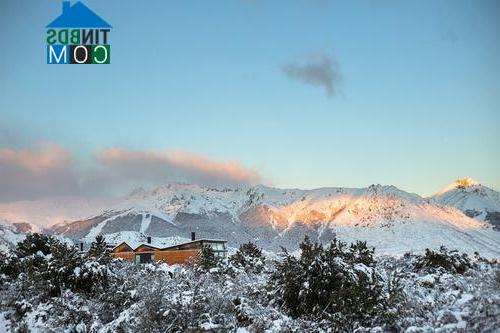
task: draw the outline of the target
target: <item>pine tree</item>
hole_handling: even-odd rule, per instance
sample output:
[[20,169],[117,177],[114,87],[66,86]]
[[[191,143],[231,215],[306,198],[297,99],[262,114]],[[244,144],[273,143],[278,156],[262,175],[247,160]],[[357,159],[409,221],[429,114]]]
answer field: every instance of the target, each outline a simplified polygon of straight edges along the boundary
[[261,250],[252,242],[247,242],[249,243],[242,244],[234,255],[231,256],[230,261],[234,266],[243,268],[248,272],[258,273],[261,272],[264,266],[264,257]]
[[206,246],[204,247],[203,247],[200,254],[199,263],[200,267],[207,270],[213,268],[217,265],[218,261],[218,259],[214,254],[212,250],[208,247]]
[[77,248],[55,240],[51,246],[51,251],[52,257],[49,259],[47,267],[42,273],[41,278],[46,281],[49,288],[49,296],[58,296],[66,289],[70,289],[74,290],[75,281],[74,280],[74,274],[75,268],[82,266],[83,261],[78,252]]
[[88,258],[89,257],[94,258],[101,263],[107,263],[112,260],[111,259],[110,252],[107,246],[105,239],[102,235],[98,235],[95,240],[91,245],[87,253]]
[[39,252],[43,253],[43,255],[47,255],[51,253],[51,247],[52,237],[42,234],[34,233],[32,234],[28,234],[25,239],[17,244],[16,251],[17,256],[21,258],[31,255],[36,254]]
[[357,243],[350,247],[336,239],[327,247],[312,242],[307,236],[300,245],[301,252],[300,257],[297,258],[285,252],[283,260],[277,262],[276,269],[271,276],[271,289],[276,291],[277,301],[284,306],[293,317],[321,318],[331,322],[340,331],[352,331],[354,324],[360,323],[369,325],[370,318],[380,314],[386,303],[382,287],[381,278],[375,271],[375,261],[372,256],[373,250],[367,248],[365,243]]
[[436,251],[426,249],[425,255],[421,256],[417,256],[417,259],[414,265],[417,271],[422,270],[434,271],[441,269],[453,273],[464,274],[469,269],[473,267],[474,265],[466,254],[459,254],[457,250],[449,251],[446,247],[442,246]]
[[367,266],[372,266],[375,264],[374,253],[374,248],[369,248],[367,245],[366,241],[359,241],[359,240],[355,242],[357,243],[352,243],[350,247],[351,249],[350,253],[352,254],[353,258],[349,258],[352,259],[350,260],[357,263],[361,263]]

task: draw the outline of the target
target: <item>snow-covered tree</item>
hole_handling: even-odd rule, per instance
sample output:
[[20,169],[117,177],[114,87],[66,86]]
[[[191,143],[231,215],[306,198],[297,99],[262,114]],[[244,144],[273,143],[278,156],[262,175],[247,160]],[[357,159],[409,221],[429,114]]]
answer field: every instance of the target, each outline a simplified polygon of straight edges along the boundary
[[95,240],[96,241],[92,242],[87,254],[88,257],[95,258],[98,262],[103,263],[107,263],[112,259],[110,254],[110,250],[108,249],[107,244],[104,237],[102,235],[98,235]]
[[241,244],[236,253],[229,258],[230,263],[236,267],[241,268],[249,272],[256,273],[260,273],[264,267],[265,258],[264,257],[261,250],[252,242]]
[[[425,254],[408,254],[400,258],[373,255],[373,250],[364,243],[346,244],[337,240],[325,247],[306,239],[300,246],[300,253],[284,253],[282,257],[261,253],[254,245],[241,246],[240,254],[227,260],[209,261],[206,266],[195,265],[135,264],[117,260],[101,263],[94,256],[82,255],[74,248],[49,237],[43,241],[37,236],[0,260],[0,324],[15,332],[37,331],[46,332],[194,332],[201,331],[228,332],[358,332],[493,332],[500,327],[500,263],[476,257],[467,257],[471,264],[461,275],[457,270],[464,256],[457,252],[440,250]],[[253,259],[262,257],[264,268],[257,273],[243,267],[252,267]],[[446,257],[444,265],[434,266],[435,253]]]

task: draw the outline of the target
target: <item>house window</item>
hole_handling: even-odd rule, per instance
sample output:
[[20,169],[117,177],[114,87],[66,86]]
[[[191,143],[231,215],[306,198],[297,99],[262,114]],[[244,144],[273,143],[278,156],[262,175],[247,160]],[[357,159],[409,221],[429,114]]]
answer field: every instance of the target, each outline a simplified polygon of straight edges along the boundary
[[224,244],[222,243],[209,243],[207,244],[210,249],[218,251],[223,251],[224,249]]
[[136,264],[150,263],[154,261],[154,254],[148,253],[143,253],[139,254],[136,254],[135,261]]
[[217,251],[213,253],[215,254],[214,255],[217,257],[219,257],[224,258],[225,256],[225,252],[223,251]]

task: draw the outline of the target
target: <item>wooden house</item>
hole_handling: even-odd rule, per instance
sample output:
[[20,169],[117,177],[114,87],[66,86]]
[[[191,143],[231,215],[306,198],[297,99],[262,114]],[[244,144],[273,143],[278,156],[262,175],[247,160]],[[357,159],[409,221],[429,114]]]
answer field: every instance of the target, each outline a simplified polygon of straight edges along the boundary
[[170,265],[177,264],[182,264],[194,261],[199,257],[203,248],[208,248],[215,256],[222,257],[226,256],[225,240],[207,239],[200,239],[161,248],[150,245],[151,239],[152,238],[148,237],[148,243],[141,244],[133,248],[125,242],[120,243],[111,250],[111,256],[137,263],[162,262],[166,263]]

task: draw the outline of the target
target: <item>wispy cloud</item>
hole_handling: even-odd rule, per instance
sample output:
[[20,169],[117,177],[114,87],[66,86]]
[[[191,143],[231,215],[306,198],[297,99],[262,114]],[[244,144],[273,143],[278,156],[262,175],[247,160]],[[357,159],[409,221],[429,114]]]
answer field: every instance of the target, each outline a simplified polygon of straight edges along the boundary
[[148,151],[134,151],[118,148],[112,148],[100,152],[96,154],[97,167],[94,171],[92,178],[109,183],[119,187],[148,186],[158,185],[172,181],[180,181],[205,185],[244,184],[254,184],[260,182],[262,178],[257,172],[246,167],[237,162],[231,161],[216,161],[206,156],[178,150],[162,152]]
[[154,187],[168,182],[179,181],[204,185],[219,185],[254,184],[263,180],[260,174],[235,161],[218,161],[203,155],[179,150],[161,152],[155,151],[135,151],[119,148],[112,148],[96,152],[93,157],[91,166],[84,169],[76,167],[72,154],[61,146],[50,144],[44,144],[31,149],[17,149],[6,148],[0,149],[0,201],[8,201],[30,199],[59,195],[99,195],[122,194],[138,186]]
[[53,144],[40,144],[32,149],[18,149],[0,148],[0,201],[27,199],[32,199],[44,196],[65,195],[74,193],[79,191],[78,179],[77,175],[74,171],[70,154],[63,147]]
[[342,77],[339,70],[337,62],[331,57],[326,54],[323,54],[318,56],[312,57],[305,63],[290,63],[283,66],[283,71],[288,78],[300,81],[304,83],[323,88],[329,97],[334,96],[338,90],[338,86],[341,81]]

